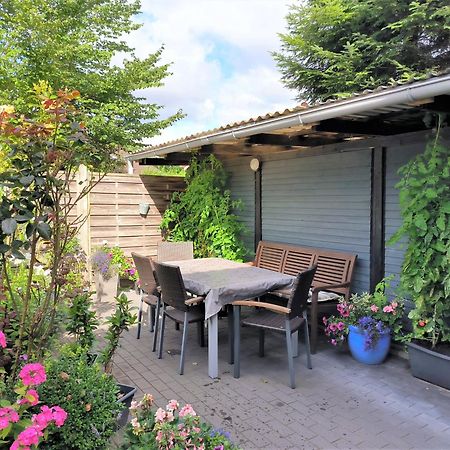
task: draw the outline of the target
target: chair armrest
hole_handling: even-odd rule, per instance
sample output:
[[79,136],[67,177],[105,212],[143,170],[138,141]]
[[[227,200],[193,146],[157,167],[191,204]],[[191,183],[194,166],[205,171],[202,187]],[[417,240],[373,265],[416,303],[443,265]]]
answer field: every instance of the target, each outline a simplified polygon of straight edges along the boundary
[[236,301],[231,304],[234,306],[243,306],[256,307],[266,309],[276,313],[283,314],[288,314],[292,311],[290,310],[292,309],[281,306],[274,304],[256,301],[252,301],[240,300],[241,301]]
[[190,298],[184,302],[188,306],[196,305],[203,302],[204,301],[204,297],[196,297],[192,298]]
[[312,289],[312,293],[313,293],[325,290],[330,290],[334,288],[348,287],[350,286],[350,282],[343,282],[345,283],[332,284],[317,286]]

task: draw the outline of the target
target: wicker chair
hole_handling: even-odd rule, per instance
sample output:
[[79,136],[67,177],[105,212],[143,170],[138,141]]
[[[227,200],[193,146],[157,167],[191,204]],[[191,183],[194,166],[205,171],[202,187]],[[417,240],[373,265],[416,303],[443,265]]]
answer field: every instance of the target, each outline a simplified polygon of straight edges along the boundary
[[254,327],[259,329],[259,355],[264,357],[264,335],[266,330],[271,331],[285,333],[288,357],[290,377],[290,388],[295,388],[294,356],[293,352],[292,335],[303,327],[305,336],[307,367],[312,369],[307,316],[307,303],[309,294],[309,290],[317,268],[317,266],[314,266],[303,272],[298,274],[292,290],[286,307],[270,303],[255,301],[237,301],[233,302],[234,330],[234,377],[239,379],[240,373],[240,307],[245,306],[256,307],[258,311],[243,319],[242,325],[247,326]]
[[153,262],[160,287],[162,296],[162,314],[160,336],[158,359],[162,358],[163,345],[166,316],[178,324],[183,324],[183,332],[179,372],[181,376],[184,371],[184,364],[188,325],[191,323],[197,323],[200,345],[204,347],[204,333],[203,324],[205,316],[203,301],[205,297],[200,297],[188,298],[179,267]]
[[145,302],[148,306],[148,319],[150,332],[154,332],[153,341],[153,346],[152,351],[156,351],[156,345],[158,330],[158,321],[160,306],[160,295],[157,282],[155,278],[151,259],[147,257],[134,253],[131,254],[140,279],[140,301],[138,317],[138,322],[137,339],[140,339],[142,321],[143,305]]
[[157,250],[157,261],[161,262],[192,259],[194,258],[193,253],[193,242],[189,241],[181,242],[173,242],[163,241],[158,243]]

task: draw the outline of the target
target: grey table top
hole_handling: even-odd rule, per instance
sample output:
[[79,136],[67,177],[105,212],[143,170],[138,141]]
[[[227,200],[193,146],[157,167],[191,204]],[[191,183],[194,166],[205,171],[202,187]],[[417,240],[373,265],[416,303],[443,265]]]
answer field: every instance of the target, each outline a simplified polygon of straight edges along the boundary
[[205,295],[205,310],[207,319],[218,313],[223,306],[237,300],[257,297],[269,291],[284,287],[291,287],[295,278],[292,276],[272,271],[251,266],[244,263],[240,263],[219,258],[201,258],[203,259],[184,260],[167,262],[167,264],[179,266],[187,290],[197,295]]

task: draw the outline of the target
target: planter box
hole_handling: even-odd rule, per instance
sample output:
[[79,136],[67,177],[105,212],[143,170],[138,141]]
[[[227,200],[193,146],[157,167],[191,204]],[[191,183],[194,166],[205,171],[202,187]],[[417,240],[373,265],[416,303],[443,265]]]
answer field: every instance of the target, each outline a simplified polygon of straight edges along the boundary
[[108,279],[103,278],[102,274],[95,272],[95,286],[97,301],[108,300],[113,300],[117,296],[117,292],[118,288],[119,278],[117,274]]
[[120,396],[118,400],[119,403],[123,404],[123,408],[121,412],[120,412],[118,416],[117,421],[118,429],[126,425],[128,420],[129,412],[129,408],[133,399],[134,395],[138,389],[129,385],[117,384],[120,390],[119,394]]
[[130,289],[134,289],[135,285],[135,281],[131,280],[127,278],[120,278],[119,281],[119,287],[122,289],[126,289],[126,290]]
[[408,343],[408,352],[411,370],[413,376],[450,390],[450,356],[445,355],[429,349],[415,343]]

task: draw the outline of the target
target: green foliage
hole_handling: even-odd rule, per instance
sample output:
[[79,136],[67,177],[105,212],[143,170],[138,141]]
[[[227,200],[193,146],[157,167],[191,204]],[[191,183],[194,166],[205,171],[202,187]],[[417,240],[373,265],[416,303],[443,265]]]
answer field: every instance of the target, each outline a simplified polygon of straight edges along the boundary
[[286,86],[297,91],[299,99],[325,100],[331,97],[342,97],[366,89],[371,89],[397,81],[405,81],[423,78],[433,72],[446,69],[450,64],[450,9],[446,0],[307,0],[294,3],[287,17],[287,33],[281,35],[282,51],[273,54]]
[[450,222],[450,148],[442,144],[437,140],[429,143],[425,151],[399,170],[403,177],[396,187],[400,189],[400,204],[403,223],[390,242],[396,242],[405,235],[408,241],[401,274],[401,285],[403,290],[410,295],[416,305],[409,315],[413,325],[413,333],[412,337],[429,341],[433,348],[439,341],[450,342]]
[[114,379],[109,375],[103,373],[98,365],[89,365],[84,350],[64,351],[59,358],[50,360],[46,365],[47,373],[47,382],[38,389],[41,402],[50,405],[59,405],[68,413],[68,417],[63,427],[54,431],[49,437],[47,443],[41,448],[68,450],[93,450],[106,448],[108,440],[115,430],[116,418],[122,407],[117,401],[118,388]]
[[221,163],[212,154],[208,159],[198,162],[194,157],[186,174],[187,187],[185,192],[173,194],[170,206],[166,209],[161,224],[161,228],[166,234],[167,241],[194,241],[194,256],[199,257],[222,257],[227,259],[241,261],[247,252],[239,236],[244,232],[244,228],[232,210],[241,207],[241,201],[232,201],[230,191],[226,189],[226,173]]
[[97,328],[99,324],[95,311],[92,310],[93,301],[92,301],[90,292],[85,292],[74,297],[68,311],[68,318],[66,324],[66,329],[69,334],[74,336],[81,347],[89,350],[92,348],[95,338],[94,332]]
[[[14,102],[22,113],[29,110],[27,94],[34,84],[40,80],[48,80],[55,89],[65,88],[77,89],[82,93],[84,106],[90,113],[87,122],[93,136],[102,143],[114,142],[115,146],[129,149],[141,146],[141,140],[155,135],[181,117],[180,113],[163,120],[158,119],[160,106],[149,102],[136,92],[161,86],[169,74],[168,65],[160,64],[162,48],[142,59],[136,57],[133,49],[125,41],[123,37],[142,26],[133,20],[140,11],[140,1],[110,0],[9,0],[1,3],[0,10],[0,104]],[[124,64],[119,66],[115,61],[116,56],[125,56]]]
[[176,176],[185,177],[187,171],[183,167],[179,166],[151,166],[147,167],[144,167],[141,172],[142,175],[163,176]]
[[[34,86],[33,113],[30,117],[19,115],[12,107],[4,108],[0,115],[0,141],[8,149],[10,165],[0,176],[0,185],[5,193],[0,200],[0,255],[3,279],[9,307],[17,312],[18,334],[14,342],[15,365],[12,371],[15,375],[20,354],[26,353],[39,359],[55,329],[58,315],[67,297],[83,287],[83,276],[72,277],[68,274],[83,271],[81,251],[71,253],[73,234],[84,221],[74,213],[76,203],[84,198],[101,178],[117,164],[116,153],[110,145],[103,145],[89,135],[84,123],[86,116],[79,109],[79,92],[63,90],[54,93],[48,83],[42,82]],[[82,182],[75,193],[73,189],[81,165],[97,175],[86,181]],[[19,282],[15,279],[14,268],[18,260],[22,260],[26,273]],[[35,276],[43,272],[46,278],[41,281]],[[17,290],[24,281],[22,293]]]
[[107,343],[100,356],[100,362],[104,365],[105,370],[109,371],[114,354],[118,347],[121,334],[129,329],[129,327],[135,323],[137,319],[137,315],[132,313],[131,303],[126,295],[123,292],[120,296],[116,297],[116,306],[114,314],[107,319],[108,329],[105,338]]

